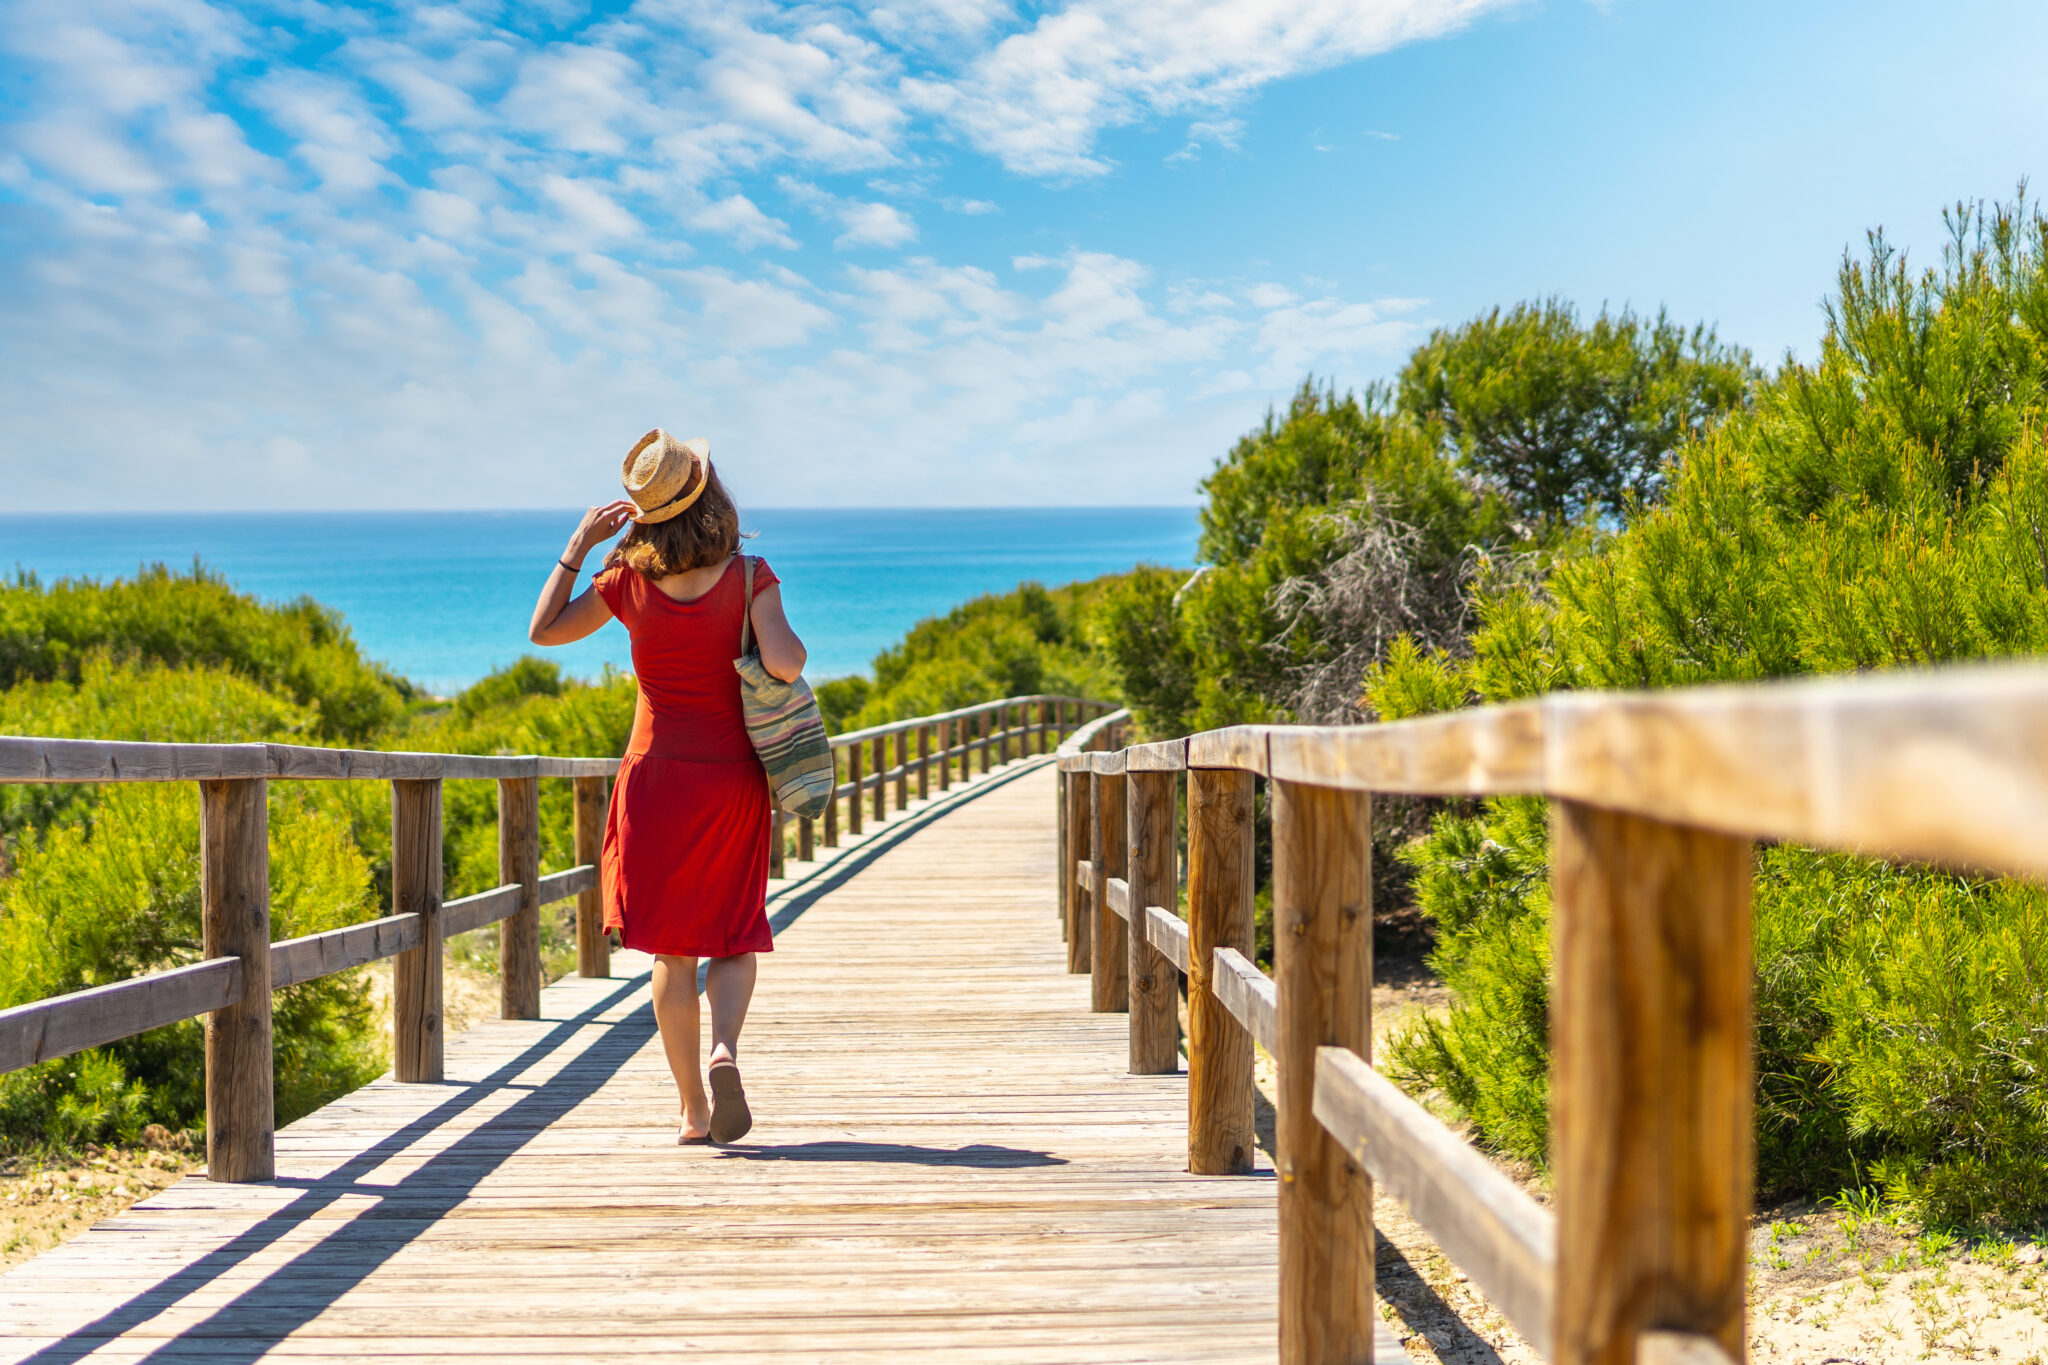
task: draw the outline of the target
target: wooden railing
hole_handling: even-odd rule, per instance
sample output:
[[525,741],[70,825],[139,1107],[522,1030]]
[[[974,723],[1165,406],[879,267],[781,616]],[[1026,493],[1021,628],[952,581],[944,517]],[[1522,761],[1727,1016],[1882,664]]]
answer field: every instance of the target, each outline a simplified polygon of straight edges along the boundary
[[[2048,875],[2048,668],[2000,667],[1645,694],[1578,694],[1393,724],[1341,728],[1249,726],[1094,752],[1119,717],[1104,717],[1060,746],[1061,910],[1072,968],[1090,973],[1096,1011],[1128,1011],[1132,1073],[1177,1068],[1176,973],[1186,973],[1189,1170],[1223,1175],[1252,1169],[1254,1039],[1272,1055],[1276,1071],[1281,1360],[1290,1364],[1371,1360],[1374,1313],[1373,1181],[1397,1198],[1536,1350],[1565,1365],[1742,1359],[1747,1233],[1752,1204],[1751,841],[1762,838],[2030,876]],[[1542,1206],[1371,1067],[1370,792],[1449,796],[1538,794],[1552,801],[1551,1208]],[[1252,965],[1256,781],[1269,783],[1275,976]],[[1176,913],[1175,814],[1185,778],[1188,916]]]
[[[206,745],[0,737],[0,783],[196,782],[201,798],[202,961],[0,1011],[0,1074],[204,1014],[207,1174],[216,1181],[260,1181],[274,1177],[272,991],[388,958],[393,959],[394,1074],[400,1082],[437,1082],[443,1075],[442,944],[449,937],[498,923],[502,1017],[538,1018],[543,977],[539,912],[543,906],[576,898],[578,974],[604,978],[610,971],[597,871],[607,800],[606,783],[619,769],[618,759],[480,756],[332,749],[269,744]],[[271,942],[266,785],[274,780],[384,780],[392,791],[392,915],[364,923],[276,943]],[[901,811],[913,780],[920,799],[973,772],[1051,745],[1053,734],[1106,706],[1079,698],[1032,695],[835,736],[832,742],[850,775],[823,819],[825,845],[838,846],[838,800],[846,801],[849,831],[861,831],[863,799],[871,793],[874,818],[885,819],[890,782]],[[443,902],[442,782],[469,778],[498,781],[499,887]],[[574,782],[574,868],[541,876],[538,782],[562,778]],[[782,814],[775,813],[771,873],[784,873]],[[799,858],[813,856],[812,821],[799,821]],[[894,738],[897,762],[885,764],[883,745]],[[864,776],[861,755],[870,745],[875,762]]]

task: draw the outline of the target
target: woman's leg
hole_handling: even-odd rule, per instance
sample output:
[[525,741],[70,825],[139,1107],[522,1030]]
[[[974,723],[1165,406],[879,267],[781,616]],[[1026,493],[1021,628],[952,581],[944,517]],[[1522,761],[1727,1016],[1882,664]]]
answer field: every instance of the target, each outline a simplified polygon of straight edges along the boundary
[[700,1012],[697,989],[697,960],[693,957],[657,955],[653,971],[653,1004],[664,1051],[679,1091],[687,1136],[701,1136],[709,1131],[710,1107],[701,1072]]
[[728,957],[711,959],[708,965],[706,987],[712,1019],[712,1061],[736,1057],[737,1043],[756,982],[756,954],[746,953]]

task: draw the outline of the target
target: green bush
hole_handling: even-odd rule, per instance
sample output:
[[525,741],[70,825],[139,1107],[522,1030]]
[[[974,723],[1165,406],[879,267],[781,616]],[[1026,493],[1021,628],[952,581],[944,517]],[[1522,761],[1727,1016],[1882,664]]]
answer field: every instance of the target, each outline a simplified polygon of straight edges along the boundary
[[[1485,596],[1467,650],[1396,649],[1366,683],[1375,708],[1390,717],[1565,688],[1644,688],[2036,654],[2048,646],[2048,451],[2038,433],[2048,409],[2048,222],[2017,207],[1953,215],[1954,238],[1939,268],[1916,275],[1877,237],[1866,260],[1845,262],[1816,363],[1787,365],[1670,469],[1667,495],[1618,530],[1583,532],[1540,584],[1507,581]],[[1759,1178],[1769,1192],[1823,1191],[1870,1176],[1938,1221],[2027,1223],[2048,1214],[2041,1090],[2040,894],[2034,888],[1775,847],[1761,852],[1756,896]],[[1461,1104],[1488,1142],[1540,1161],[1546,1139],[1544,977],[1529,966],[1548,918],[1543,885],[1492,876],[1487,867],[1541,868],[1545,831],[1494,801],[1479,814],[1448,816],[1414,853],[1422,902],[1444,930],[1436,961],[1456,995],[1449,1020],[1411,1030],[1392,1045],[1397,1066]],[[1471,859],[1478,888],[1456,885]]]

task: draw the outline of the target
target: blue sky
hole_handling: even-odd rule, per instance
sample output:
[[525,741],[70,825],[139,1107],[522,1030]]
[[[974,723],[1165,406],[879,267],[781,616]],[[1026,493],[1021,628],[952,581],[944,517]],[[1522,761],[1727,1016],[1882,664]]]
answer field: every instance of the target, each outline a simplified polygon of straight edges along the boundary
[[651,424],[706,437],[743,502],[782,506],[1186,503],[1209,465],[1311,370],[1350,386],[1391,374],[1429,327],[1546,293],[1706,320],[1766,360],[1812,351],[1835,266],[1876,225],[1931,263],[1947,202],[2002,197],[2048,164],[2039,59],[2048,47],[2048,6],[2031,3],[1679,3],[1675,0],[1078,0],[1040,5],[954,0],[792,6],[659,0],[601,4],[216,4],[203,0],[8,0],[0,24],[0,507],[14,509],[560,506],[610,497],[619,456]]

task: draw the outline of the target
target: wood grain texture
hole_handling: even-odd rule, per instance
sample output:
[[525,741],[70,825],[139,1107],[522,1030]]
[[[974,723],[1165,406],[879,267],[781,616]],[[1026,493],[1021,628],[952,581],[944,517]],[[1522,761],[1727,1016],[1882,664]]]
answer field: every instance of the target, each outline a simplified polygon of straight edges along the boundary
[[417,926],[414,946],[393,964],[393,1073],[401,1083],[434,1083],[443,1079],[445,1018],[442,948],[446,931],[444,891],[443,790],[440,780],[392,782],[392,907],[395,916],[409,916]]
[[1125,789],[1126,778],[1118,775],[1095,774],[1089,779],[1092,783],[1090,848],[1093,885],[1098,889],[1091,899],[1095,911],[1091,937],[1091,1010],[1100,1013],[1128,1010],[1128,958],[1127,925],[1113,910],[1108,892],[1109,881],[1127,865],[1127,819]]
[[[603,927],[602,889],[596,875],[590,876],[588,884],[578,890],[576,911],[578,975],[592,980],[609,977],[610,940]],[[608,812],[607,782],[600,776],[574,779],[574,850],[578,865],[594,868],[601,856],[604,829]],[[805,821],[801,830],[800,856],[809,858],[810,822]]]
[[242,987],[239,999],[208,1014],[205,1035],[208,1176],[218,1182],[268,1181],[274,1176],[274,1105],[267,790],[263,778],[200,782],[202,953],[206,959],[236,958]]
[[1538,1353],[1548,1356],[1555,1295],[1557,1231],[1554,1217],[1451,1131],[1349,1049],[1322,1048],[1317,1058],[1313,1113],[1324,1129],[1370,1173],[1382,1190],[1400,1200],[1455,1265],[1465,1273]]
[[[599,887],[599,872],[597,866],[584,864],[541,876],[536,883],[536,894],[539,904],[543,907],[579,897]],[[785,814],[782,818],[786,821],[790,818]]]
[[242,997],[240,958],[222,957],[0,1010],[0,1074],[68,1055],[232,1005]]
[[863,745],[854,742],[844,748],[848,781],[854,789],[847,799],[847,833],[857,836],[863,832],[863,805],[862,801],[863,763]]
[[1631,1365],[1640,1331],[1653,1327],[1706,1333],[1739,1358],[1744,1341],[1746,1235],[1752,1201],[1750,844],[1743,840],[1563,801],[1552,808],[1552,1163],[1559,1234],[1554,1360],[1561,1365]]
[[[1050,924],[1050,774],[1040,770],[994,788],[879,854],[784,925],[762,967],[744,1044],[755,1131],[730,1149],[676,1147],[673,1090],[651,1025],[645,956],[617,953],[613,981],[566,978],[545,990],[540,1019],[485,1022],[448,1040],[446,1084],[429,1087],[375,1081],[278,1134],[280,1182],[264,1188],[180,1183],[0,1276],[0,1360],[43,1358],[236,1362],[318,1356],[338,1365],[388,1365],[397,1360],[624,1362],[709,1358],[726,1365],[785,1365],[798,1361],[1037,1365],[1272,1361],[1275,1302],[1273,1181],[1267,1164],[1251,1177],[1194,1177],[1181,1170],[1182,1079],[1126,1075],[1124,1020],[1089,1013],[1087,986],[1070,975]],[[875,1038],[892,1039],[900,1065],[873,1065]]]
[[1547,703],[1530,702],[1368,726],[1336,727],[1273,726],[1266,732],[1270,777],[1356,790],[1438,795],[1541,793],[1544,788]]
[[1215,968],[1213,982],[1218,1000],[1240,1024],[1249,1030],[1254,1040],[1271,1054],[1278,1048],[1278,998],[1275,983],[1242,953],[1234,949],[1218,947],[1211,958]]
[[1187,780],[1189,947],[1187,963],[1188,1053],[1188,1140],[1190,1171],[1200,1174],[1240,1174],[1252,1168],[1254,1144],[1253,1035],[1215,994],[1216,950],[1228,947],[1247,957],[1254,951],[1254,776],[1244,772],[1190,769]]
[[524,899],[524,888],[515,883],[445,902],[442,909],[441,921],[443,940],[499,922],[518,911]]
[[1233,770],[1264,776],[1268,775],[1267,733],[1273,727],[1246,725],[1199,733],[1188,738],[1187,762],[1190,767]]
[[929,800],[931,793],[931,780],[932,726],[922,725],[916,729],[916,765],[917,799],[921,801]]
[[537,1018],[542,980],[539,923],[539,812],[537,779],[515,778],[498,781],[498,831],[500,884],[518,884],[522,889],[518,909],[500,921],[500,1006],[502,1019]]
[[1159,905],[1148,905],[1145,910],[1143,924],[1145,936],[1151,948],[1177,972],[1185,972],[1188,963],[1189,943],[1188,924]]
[[1126,777],[1127,959],[1130,1060],[1132,1074],[1169,1074],[1179,1070],[1179,978],[1173,965],[1154,944],[1145,922],[1145,907],[1178,905],[1176,857],[1177,779],[1174,771],[1133,771]]
[[1371,1178],[1313,1116],[1315,1055],[1319,1047],[1341,1047],[1370,1056],[1372,949],[1369,804],[1365,794],[1275,781],[1273,792],[1273,895],[1278,1037],[1275,1051],[1281,1304],[1279,1341],[1281,1365],[1328,1365],[1369,1360],[1373,1350],[1374,1245]]
[[1131,910],[1131,900],[1128,882],[1119,877],[1108,877],[1102,884],[1102,894],[1111,912],[1128,926]]
[[1068,918],[1066,936],[1068,972],[1075,974],[1090,973],[1094,912],[1090,888],[1092,873],[1092,777],[1060,769],[1059,778],[1065,789],[1067,805],[1066,826],[1069,856],[1061,865],[1066,891]]
[[1188,741],[1184,738],[1130,746],[1126,751],[1126,770],[1130,772],[1181,772],[1187,767],[1186,758]]
[[271,948],[271,987],[276,990],[397,956],[420,945],[421,926],[417,914],[400,914],[274,943]]
[[873,768],[873,816],[878,824],[887,818],[887,773],[886,736],[877,736],[871,741],[872,747],[871,755]]

